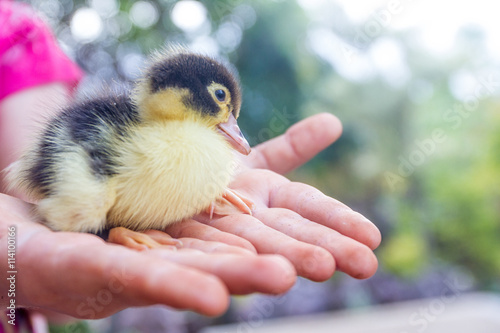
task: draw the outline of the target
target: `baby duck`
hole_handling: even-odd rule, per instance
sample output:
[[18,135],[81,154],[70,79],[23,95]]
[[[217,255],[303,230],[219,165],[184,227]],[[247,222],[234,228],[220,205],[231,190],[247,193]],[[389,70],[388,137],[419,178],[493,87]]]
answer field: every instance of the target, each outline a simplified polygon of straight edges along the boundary
[[236,121],[240,112],[241,96],[239,85],[235,77],[227,67],[212,58],[177,48],[153,56],[147,69],[130,96],[116,94],[87,100],[68,107],[49,122],[36,145],[8,170],[7,178],[12,187],[23,190],[27,195],[38,202],[37,211],[46,225],[55,230],[81,232],[98,232],[111,229],[108,240],[139,250],[178,243],[167,235],[152,238],[141,232],[149,229],[163,230],[170,224],[184,220],[204,211],[224,215],[236,212],[251,213],[254,203],[228,188],[236,165],[234,150],[246,155],[250,153],[250,146],[240,131]]

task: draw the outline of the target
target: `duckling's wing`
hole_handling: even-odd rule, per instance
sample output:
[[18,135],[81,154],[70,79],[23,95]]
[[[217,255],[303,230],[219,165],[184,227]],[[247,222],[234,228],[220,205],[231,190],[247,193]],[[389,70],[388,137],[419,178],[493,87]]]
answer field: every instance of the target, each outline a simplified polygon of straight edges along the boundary
[[47,225],[56,230],[79,231],[97,231],[105,227],[107,213],[115,199],[113,179],[116,165],[115,159],[117,142],[124,139],[128,132],[127,130],[137,122],[135,109],[126,97],[113,96],[79,103],[66,109],[50,122],[35,148],[21,159],[16,182],[35,198],[39,200],[37,210],[45,221]]
[[115,200],[114,188],[110,177],[96,177],[89,162],[89,157],[81,147],[74,146],[71,151],[66,152],[63,157],[54,165],[54,169],[57,174],[50,185],[50,193],[38,202],[37,210],[43,219],[46,225],[55,230],[86,232],[95,232],[104,229],[106,225],[106,215]]

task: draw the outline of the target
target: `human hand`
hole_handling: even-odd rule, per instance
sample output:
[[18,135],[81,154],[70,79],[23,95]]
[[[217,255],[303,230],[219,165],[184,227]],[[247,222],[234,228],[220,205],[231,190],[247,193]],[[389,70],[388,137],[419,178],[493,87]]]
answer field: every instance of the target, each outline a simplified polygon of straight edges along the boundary
[[339,120],[330,114],[323,113],[309,118],[293,126],[283,135],[268,141],[254,148],[249,156],[243,160],[247,167],[239,174],[230,186],[257,204],[252,216],[240,214],[210,219],[203,215],[196,218],[199,222],[181,223],[168,227],[166,232],[175,237],[196,237],[206,240],[215,240],[235,245],[233,234],[248,240],[260,254],[281,254],[293,264],[299,275],[315,281],[330,279],[336,268],[356,278],[363,279],[372,276],[378,267],[377,260],[372,251],[380,244],[381,236],[377,227],[360,214],[334,199],[326,196],[311,186],[296,182],[292,182],[280,175],[288,172],[306,162],[337,139],[341,133],[341,125]]
[[[105,317],[127,307],[163,304],[179,309],[190,309],[206,315],[219,315],[227,309],[229,293],[243,294],[252,292],[279,293],[286,291],[294,284],[296,273],[288,261],[279,256],[257,256],[247,242],[234,236],[233,242],[236,246],[190,238],[180,238],[185,246],[177,251],[152,250],[141,252],[131,250],[122,246],[107,243],[94,235],[82,233],[54,232],[34,221],[30,213],[31,205],[15,198],[0,194],[0,244],[1,248],[7,249],[7,227],[16,225],[16,306],[41,308],[81,318],[95,319]],[[0,256],[1,263],[7,263],[6,251],[1,251]],[[1,299],[2,306],[6,305],[9,299]],[[0,290],[0,295],[7,295],[6,290]],[[0,276],[8,271],[5,266]],[[7,284],[1,284],[0,289],[5,289]]]

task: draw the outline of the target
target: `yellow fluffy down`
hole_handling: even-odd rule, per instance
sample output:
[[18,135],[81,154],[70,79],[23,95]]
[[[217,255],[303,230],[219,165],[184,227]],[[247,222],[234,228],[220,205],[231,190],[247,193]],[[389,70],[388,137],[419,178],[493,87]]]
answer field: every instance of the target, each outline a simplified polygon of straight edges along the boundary
[[153,228],[162,229],[168,225],[199,213],[208,207],[216,198],[220,197],[229,184],[235,165],[232,149],[223,137],[213,129],[194,121],[169,121],[143,125],[136,130],[130,139],[121,144],[118,174],[113,180],[115,186],[116,200],[108,213],[108,226],[122,226],[138,230]]

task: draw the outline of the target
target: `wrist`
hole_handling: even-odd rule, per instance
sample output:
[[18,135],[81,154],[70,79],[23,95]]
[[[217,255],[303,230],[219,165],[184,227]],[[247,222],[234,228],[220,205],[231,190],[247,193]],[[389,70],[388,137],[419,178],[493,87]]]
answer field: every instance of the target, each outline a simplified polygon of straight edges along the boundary
[[20,268],[22,264],[21,248],[23,244],[29,244],[28,239],[32,234],[41,230],[42,226],[31,221],[31,216],[30,212],[31,206],[21,200],[2,194],[0,194],[0,291],[0,306],[7,307],[14,303],[16,307],[26,306],[21,283],[21,272]]

